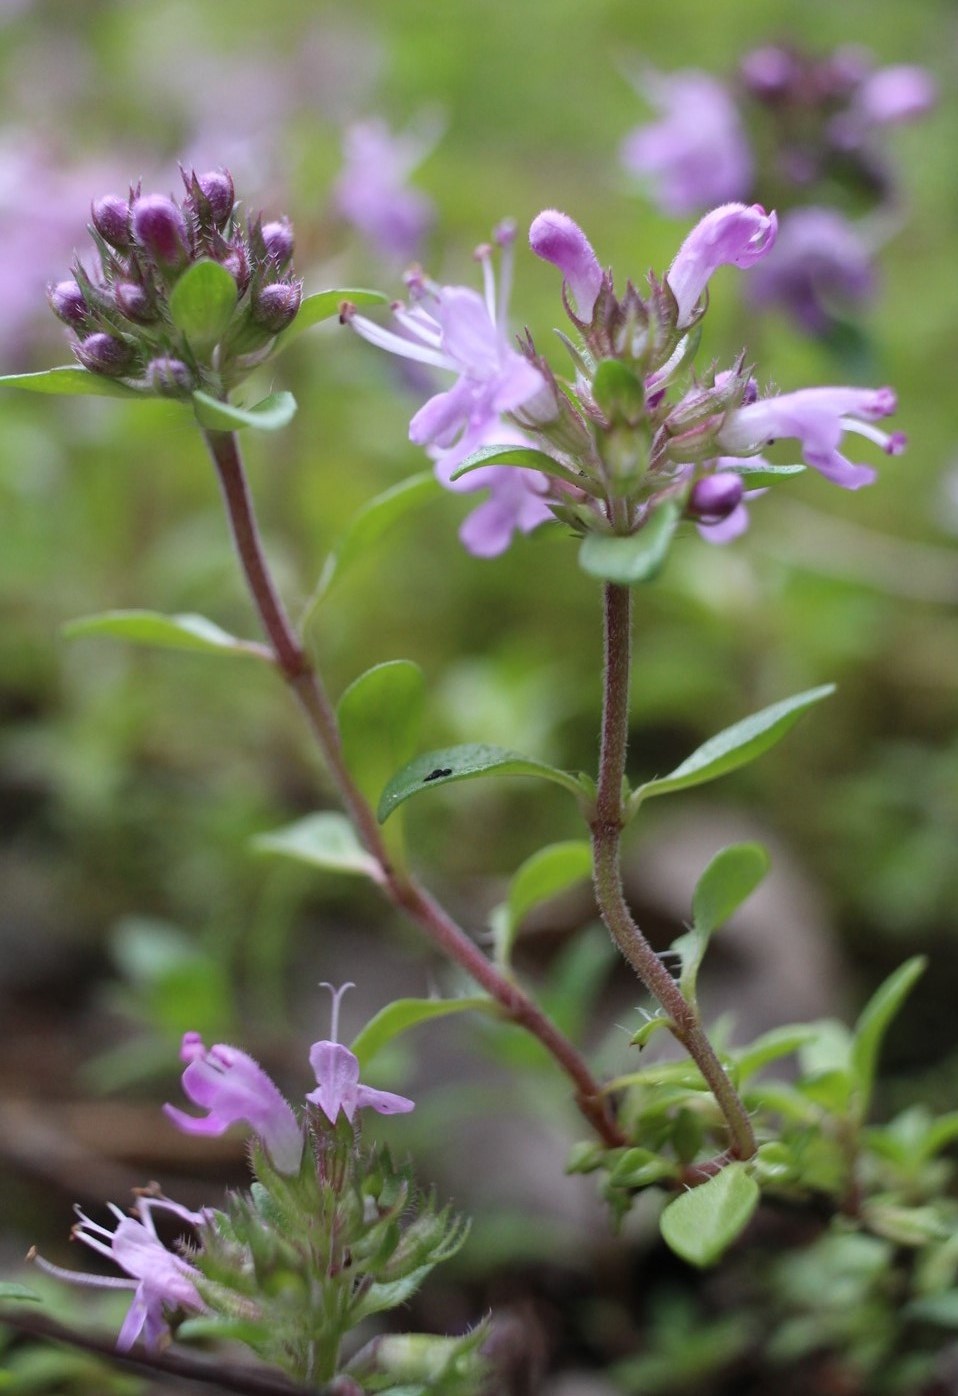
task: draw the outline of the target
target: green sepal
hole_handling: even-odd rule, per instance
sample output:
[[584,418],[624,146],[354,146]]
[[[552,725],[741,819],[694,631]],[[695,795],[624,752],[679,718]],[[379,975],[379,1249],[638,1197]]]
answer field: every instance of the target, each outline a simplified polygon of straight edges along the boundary
[[835,685],[828,684],[799,694],[772,705],[744,719],[709,739],[668,775],[645,783],[634,791],[627,804],[627,812],[631,817],[646,798],[685,789],[708,782],[753,760],[776,744],[790,729],[807,709],[835,691]]
[[197,389],[192,395],[195,414],[200,425],[208,430],[230,432],[249,427],[267,431],[275,431],[284,427],[291,421],[297,410],[296,400],[291,393],[284,391],[272,393],[249,409],[230,403],[221,401]]
[[703,1184],[683,1193],[666,1207],[661,1216],[660,1228],[663,1238],[672,1251],[687,1262],[701,1268],[712,1265],[735,1242],[749,1222],[758,1204],[760,1193],[758,1185],[743,1163],[732,1162]]
[[0,376],[0,387],[13,387],[39,393],[55,395],[88,395],[147,400],[147,395],[132,388],[120,381],[73,365],[67,365],[38,372]]
[[109,636],[144,645],[213,654],[227,654],[255,658],[269,663],[273,662],[272,653],[262,644],[238,639],[201,615],[187,613],[169,616],[146,610],[111,611],[73,620],[62,627],[63,636],[71,639],[93,636]]
[[645,412],[645,394],[641,383],[628,366],[618,359],[602,359],[596,368],[592,383],[592,392],[597,405],[605,416],[613,423],[623,423],[634,428],[642,419]]
[[681,513],[680,505],[670,500],[656,507],[648,523],[636,533],[625,535],[589,532],[583,540],[578,557],[580,567],[589,574],[602,580],[626,586],[633,586],[653,579],[661,569],[666,559]]
[[221,264],[211,259],[203,259],[194,263],[180,276],[170,294],[169,307],[173,323],[193,346],[202,349],[216,344],[230,324],[238,299],[237,284],[228,270]]
[[397,772],[383,790],[378,809],[378,818],[382,823],[402,804],[411,797],[433,787],[484,776],[532,776],[558,784],[578,797],[583,794],[583,787],[574,775],[511,750],[488,744],[464,744],[423,754]]

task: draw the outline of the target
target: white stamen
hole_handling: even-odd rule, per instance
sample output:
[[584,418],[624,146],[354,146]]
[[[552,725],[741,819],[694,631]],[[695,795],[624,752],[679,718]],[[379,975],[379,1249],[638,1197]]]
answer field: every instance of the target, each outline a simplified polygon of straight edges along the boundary
[[353,316],[349,323],[367,341],[391,353],[447,370],[453,367],[445,356],[435,350],[406,339],[388,330],[361,316]]

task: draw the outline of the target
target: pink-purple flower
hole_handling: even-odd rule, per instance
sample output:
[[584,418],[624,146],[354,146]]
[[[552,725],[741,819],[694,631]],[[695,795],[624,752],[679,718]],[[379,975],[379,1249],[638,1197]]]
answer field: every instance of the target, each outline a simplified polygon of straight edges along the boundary
[[765,448],[780,437],[793,437],[800,441],[805,462],[834,483],[846,489],[855,490],[873,482],[877,475],[873,468],[849,461],[838,449],[845,433],[857,434],[872,441],[889,455],[899,454],[904,448],[906,438],[900,433],[887,434],[874,426],[875,422],[894,413],[898,404],[892,388],[813,387],[786,394],[754,400],[729,412],[718,434],[718,445],[729,455],[747,456]]
[[360,1066],[357,1058],[347,1047],[334,1041],[323,1040],[313,1044],[310,1053],[310,1062],[317,1079],[317,1088],[307,1094],[307,1100],[317,1106],[331,1123],[335,1123],[340,1111],[351,1123],[358,1109],[369,1108],[386,1115],[410,1112],[414,1107],[414,1102],[400,1095],[367,1087],[360,1082]]
[[348,320],[362,337],[386,351],[457,375],[453,387],[435,394],[413,415],[409,430],[410,440],[427,448],[436,464],[436,475],[446,487],[465,492],[489,488],[499,507],[468,519],[460,536],[472,553],[488,557],[504,550],[515,531],[526,532],[553,516],[539,494],[540,480],[533,471],[517,491],[510,470],[482,469],[453,482],[450,477],[460,463],[484,445],[522,439],[502,416],[528,404],[547,387],[540,371],[511,345],[506,327],[513,226],[503,224],[496,237],[503,250],[503,268],[498,288],[492,266],[492,249],[487,246],[477,250],[484,281],[483,295],[466,286],[439,285],[419,275],[409,278],[411,305],[396,305],[392,311],[400,332],[388,330],[353,311]]
[[701,296],[711,276],[720,266],[729,264],[748,269],[769,253],[774,245],[777,231],[777,218],[774,212],[768,214],[760,204],[729,203],[713,210],[702,218],[685,239],[665,277],[678,305],[678,328],[691,326]]
[[303,1134],[292,1108],[263,1069],[241,1049],[218,1043],[207,1050],[199,1033],[187,1032],[183,1038],[180,1056],[187,1064],[182,1076],[183,1091],[194,1104],[206,1110],[206,1116],[196,1117],[170,1104],[163,1105],[164,1113],[179,1128],[188,1134],[218,1136],[236,1123],[245,1122],[259,1138],[276,1169],[290,1175],[298,1172],[303,1152]]
[[555,266],[562,272],[565,284],[572,298],[577,318],[584,322],[590,321],[603,283],[603,272],[590,242],[580,227],[565,213],[549,208],[537,215],[530,227],[529,238],[531,248],[536,255]]
[[659,119],[634,129],[623,141],[620,154],[623,167],[649,184],[654,201],[666,212],[680,217],[730,200],[745,198],[752,183],[752,158],[733,98],[721,82],[703,71],[688,70],[666,75],[648,72],[639,83],[640,91],[659,112]]
[[411,132],[395,135],[383,120],[372,119],[353,124],[346,131],[343,142],[344,166],[333,190],[333,200],[340,215],[353,225],[377,252],[404,261],[415,255],[434,218],[434,205],[424,194],[408,185],[409,176],[425,157],[434,141]]
[[811,206],[792,210],[781,217],[774,249],[755,269],[747,284],[751,302],[759,306],[779,305],[807,332],[821,335],[832,326],[836,313],[860,305],[875,289],[872,249],[852,222],[842,213],[827,207]]
[[118,1206],[108,1204],[117,1224],[113,1231],[93,1221],[77,1208],[79,1222],[73,1227],[72,1237],[113,1261],[129,1278],[98,1276],[63,1269],[33,1254],[36,1263],[48,1273],[74,1284],[91,1287],[134,1290],[133,1299],[117,1338],[117,1350],[125,1352],[142,1336],[145,1346],[152,1351],[160,1350],[170,1338],[168,1313],[180,1309],[200,1313],[205,1307],[196,1286],[200,1274],[181,1257],[168,1250],[158,1238],[152,1215],[154,1208],[170,1212],[193,1226],[200,1226],[210,1214],[192,1212],[167,1198],[143,1195],[138,1199],[135,1216],[125,1215]]

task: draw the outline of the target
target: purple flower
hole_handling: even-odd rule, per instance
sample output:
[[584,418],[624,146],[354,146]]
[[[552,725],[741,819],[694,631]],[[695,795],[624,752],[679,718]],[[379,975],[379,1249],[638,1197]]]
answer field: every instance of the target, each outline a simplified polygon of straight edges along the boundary
[[430,150],[435,139],[411,133],[395,135],[382,120],[368,120],[349,127],[344,136],[344,167],[334,188],[333,197],[337,210],[378,252],[405,261],[415,254],[434,217],[433,204],[424,194],[407,186],[408,177]]
[[498,240],[503,249],[503,274],[498,290],[491,263],[491,247],[480,248],[477,255],[483,267],[484,295],[464,286],[441,286],[418,276],[410,281],[413,303],[409,308],[397,304],[393,312],[401,333],[388,330],[352,311],[348,320],[362,337],[388,352],[457,374],[454,386],[431,397],[410,421],[410,440],[427,448],[436,463],[437,478],[448,487],[464,492],[490,487],[498,504],[494,529],[467,523],[461,535],[466,546],[478,555],[490,556],[502,550],[505,525],[510,519],[509,532],[526,531],[553,516],[543,501],[533,504],[530,495],[538,499],[538,477],[518,492],[504,472],[479,471],[453,483],[449,477],[464,459],[485,444],[525,440],[501,421],[503,415],[527,404],[547,387],[539,370],[511,346],[505,330],[512,230],[511,224],[499,229]]
[[877,70],[866,77],[855,94],[850,115],[866,126],[898,124],[924,115],[933,108],[937,100],[937,83],[926,69],[916,65],[891,65]]
[[776,213],[767,214],[762,206],[730,203],[713,210],[700,220],[685,239],[665,278],[675,297],[678,308],[677,326],[684,329],[692,323],[696,307],[711,275],[722,265],[731,264],[743,269],[751,266],[773,249],[777,231]]
[[163,1105],[164,1112],[178,1128],[189,1134],[219,1136],[237,1122],[246,1122],[261,1141],[278,1172],[290,1175],[298,1172],[303,1152],[303,1135],[292,1108],[260,1066],[244,1052],[232,1046],[217,1044],[206,1050],[199,1033],[187,1032],[183,1038],[180,1056],[187,1064],[182,1076],[183,1090],[193,1103],[208,1111],[206,1117],[195,1117],[170,1104]]
[[591,320],[596,300],[602,287],[603,273],[590,242],[579,226],[567,215],[556,210],[544,210],[534,220],[530,228],[529,239],[531,248],[539,257],[555,266],[561,271],[574,303],[577,316],[583,323]]
[[183,1259],[166,1249],[157,1237],[152,1212],[154,1207],[171,1212],[195,1227],[207,1219],[208,1213],[195,1213],[164,1197],[141,1197],[137,1200],[137,1217],[126,1216],[115,1204],[108,1204],[118,1223],[113,1231],[93,1221],[77,1208],[80,1221],[73,1227],[72,1236],[117,1264],[130,1279],[94,1275],[63,1269],[34,1254],[33,1258],[44,1271],[68,1282],[83,1286],[134,1290],[133,1299],[117,1339],[117,1350],[127,1352],[141,1335],[146,1347],[152,1351],[160,1350],[170,1337],[167,1310],[185,1309],[197,1312],[206,1308],[194,1284],[200,1274]]
[[746,403],[729,413],[718,434],[718,445],[731,455],[746,456],[767,446],[780,437],[794,437],[800,440],[805,461],[834,483],[846,489],[856,489],[874,482],[877,473],[870,467],[850,462],[838,449],[844,432],[853,432],[873,441],[889,454],[898,454],[904,449],[905,439],[901,433],[887,434],[874,427],[874,422],[895,412],[898,403],[892,388],[816,387]]
[[805,207],[782,215],[774,248],[748,278],[748,295],[755,305],[780,305],[804,331],[813,334],[823,334],[832,326],[834,309],[864,301],[874,290],[875,280],[871,250],[857,229],[844,215],[833,209],[822,207]]
[[382,1114],[406,1113],[414,1109],[414,1102],[397,1094],[373,1089],[361,1084],[359,1080],[360,1069],[358,1059],[348,1048],[334,1041],[323,1040],[313,1044],[310,1053],[310,1061],[318,1082],[317,1089],[307,1094],[306,1098],[320,1109],[331,1123],[335,1123],[341,1110],[350,1123],[358,1109],[371,1108]]
[[752,159],[733,99],[719,80],[695,69],[667,75],[648,73],[640,83],[640,91],[660,113],[660,120],[636,128],[624,139],[620,154],[624,168],[649,182],[653,199],[665,212],[680,216],[746,196],[752,182]]

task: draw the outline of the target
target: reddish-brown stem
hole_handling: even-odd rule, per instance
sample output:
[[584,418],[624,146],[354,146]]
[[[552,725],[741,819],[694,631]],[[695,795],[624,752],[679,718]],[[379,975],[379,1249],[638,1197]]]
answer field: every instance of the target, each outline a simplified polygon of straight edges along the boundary
[[743,1160],[755,1154],[756,1142],[747,1112],[705,1032],[694,1006],[687,1001],[632,917],[623,892],[621,873],[621,833],[624,826],[623,787],[627,746],[631,648],[631,593],[628,588],[609,583],[605,587],[605,668],[600,768],[594,814],[591,823],[596,896],[602,917],[620,951],[668,1015],[670,1029],[696,1063],[726,1119],[733,1155]]
[[577,1107],[603,1140],[613,1148],[626,1142],[596,1081],[580,1053],[524,991],[495,967],[463,930],[411,875],[393,866],[374,813],[352,779],[345,762],[336,717],[319,674],[283,606],[268,569],[236,439],[232,433],[208,431],[204,434],[219,478],[235,545],[248,587],[279,668],[299,702],[324,757],[332,779],[364,845],[379,866],[378,882],[389,902],[404,911],[445,955],[459,964],[498,1004],[507,1017],[533,1034],[574,1084]]

